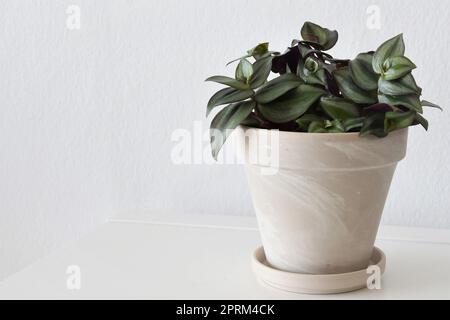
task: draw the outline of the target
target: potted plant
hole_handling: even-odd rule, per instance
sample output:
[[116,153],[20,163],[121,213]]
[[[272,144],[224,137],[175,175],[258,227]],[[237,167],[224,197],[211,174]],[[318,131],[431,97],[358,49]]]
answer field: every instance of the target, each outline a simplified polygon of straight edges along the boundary
[[214,76],[207,79],[227,86],[212,96],[207,105],[207,115],[218,106],[227,105],[211,120],[211,145],[213,157],[217,159],[219,151],[232,130],[240,125],[245,133],[279,130],[277,172],[272,175],[264,175],[258,170],[264,163],[247,163],[246,170],[267,261],[273,268],[291,272],[311,274],[332,274],[350,272],[366,268],[370,260],[379,223],[390,184],[397,163],[405,156],[408,127],[419,124],[427,130],[429,122],[422,116],[423,106],[440,108],[434,104],[420,99],[422,90],[417,84],[411,72],[417,66],[405,56],[404,40],[401,34],[386,41],[374,52],[361,53],[351,60],[334,58],[326,52],[337,43],[338,33],[306,21],[301,30],[302,40],[293,40],[291,46],[282,54],[269,50],[268,43],[261,43],[239,58],[234,77]]

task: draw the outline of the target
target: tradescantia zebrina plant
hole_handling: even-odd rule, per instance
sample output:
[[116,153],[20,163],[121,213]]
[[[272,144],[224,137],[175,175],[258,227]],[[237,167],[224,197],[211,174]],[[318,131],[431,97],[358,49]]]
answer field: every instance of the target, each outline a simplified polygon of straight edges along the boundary
[[[207,79],[227,86],[210,97],[207,107],[207,116],[218,106],[226,105],[211,121],[211,144],[213,157],[217,159],[218,154],[230,131],[240,124],[258,128],[317,133],[331,133],[360,132],[361,136],[374,135],[380,138],[395,130],[418,124],[428,129],[428,121],[422,116],[423,106],[441,108],[430,102],[420,99],[422,90],[417,84],[411,72],[416,67],[412,61],[405,56],[405,47],[402,34],[386,41],[374,52],[359,53],[353,60],[336,59],[326,52],[337,43],[338,33],[309,22],[305,22],[301,30],[302,40],[293,40],[291,46],[282,54],[269,50],[268,43],[262,43],[247,51],[246,55],[230,62],[238,62],[234,78],[223,76],[214,76]],[[271,72],[277,75],[268,81]]]

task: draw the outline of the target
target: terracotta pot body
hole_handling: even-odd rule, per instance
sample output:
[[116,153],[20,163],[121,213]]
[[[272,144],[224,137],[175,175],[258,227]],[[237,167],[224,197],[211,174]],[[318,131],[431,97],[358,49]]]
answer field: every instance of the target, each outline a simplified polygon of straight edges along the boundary
[[[358,133],[311,133],[277,132],[278,137],[272,137],[272,141],[258,141],[257,147],[247,138],[272,133],[267,130],[241,127],[239,131],[241,138],[245,136],[244,151],[246,159],[245,167],[265,254],[268,262],[273,267],[285,271],[316,274],[342,273],[360,270],[367,267],[374,248],[374,243],[383,209],[393,175],[398,161],[405,157],[408,129],[394,131],[384,138],[370,137],[359,137]],[[254,161],[254,153],[263,149],[272,151],[272,160]]]

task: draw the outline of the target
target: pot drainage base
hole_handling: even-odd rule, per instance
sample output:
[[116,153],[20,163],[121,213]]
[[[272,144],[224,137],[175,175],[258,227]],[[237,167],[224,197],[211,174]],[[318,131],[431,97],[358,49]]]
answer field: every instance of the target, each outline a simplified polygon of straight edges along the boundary
[[[297,293],[316,294],[330,294],[347,292],[356,290],[367,287],[368,278],[373,274],[373,270],[369,274],[367,268],[360,270],[346,273],[332,274],[304,274],[284,271],[273,268],[267,262],[263,247],[259,247],[254,252],[252,256],[252,264],[253,270],[257,277],[264,283],[272,287],[285,291]],[[369,265],[378,267],[380,271],[380,275],[384,273],[386,261],[385,255],[381,249],[374,247],[371,259]]]

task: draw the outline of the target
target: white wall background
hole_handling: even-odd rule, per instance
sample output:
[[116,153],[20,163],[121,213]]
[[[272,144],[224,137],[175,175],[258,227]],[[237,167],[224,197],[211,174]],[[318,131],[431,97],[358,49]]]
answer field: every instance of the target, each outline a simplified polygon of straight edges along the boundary
[[[176,128],[194,129],[194,121],[203,121],[203,131],[208,127],[203,118],[207,99],[218,87],[202,82],[206,77],[215,74],[232,74],[233,68],[225,69],[225,63],[259,42],[269,40],[273,49],[284,50],[292,38],[298,38],[301,25],[306,19],[340,31],[340,40],[331,53],[338,57],[354,57],[357,53],[374,49],[387,38],[403,32],[406,40],[407,54],[419,67],[415,74],[426,98],[448,107],[444,113],[428,109],[426,116],[431,121],[428,133],[419,128],[412,128],[407,158],[399,165],[386,208],[383,223],[427,227],[450,228],[449,168],[450,70],[447,58],[450,47],[448,24],[450,20],[450,3],[445,0],[422,1],[338,0],[325,1],[277,0],[176,1],[172,0],[113,1],[109,0],[33,1],[3,0],[0,6],[0,278],[16,270],[60,244],[76,238],[114,214],[133,211],[249,215],[253,213],[242,169],[236,166],[202,165],[176,166],[171,161],[172,133]],[[381,8],[381,30],[371,30],[366,27],[366,8],[373,3]],[[68,30],[66,9],[71,3],[81,8],[81,30]]]

